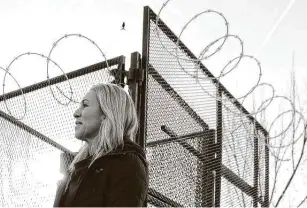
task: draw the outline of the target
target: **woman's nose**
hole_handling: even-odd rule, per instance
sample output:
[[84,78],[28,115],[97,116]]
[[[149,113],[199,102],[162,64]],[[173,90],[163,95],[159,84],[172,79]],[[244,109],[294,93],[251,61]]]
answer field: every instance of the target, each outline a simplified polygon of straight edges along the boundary
[[77,109],[74,113],[74,115],[73,113],[74,118],[80,117],[79,111],[78,110],[80,109]]

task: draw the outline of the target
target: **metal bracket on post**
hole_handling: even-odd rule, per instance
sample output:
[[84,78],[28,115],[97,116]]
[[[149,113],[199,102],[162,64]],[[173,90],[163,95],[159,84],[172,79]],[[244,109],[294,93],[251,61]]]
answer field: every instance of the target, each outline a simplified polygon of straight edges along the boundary
[[136,82],[137,82],[141,84],[143,82],[144,78],[144,71],[141,69],[138,68],[134,69],[128,72],[127,75],[127,79],[129,83],[129,81]]
[[127,86],[128,84],[130,94],[134,102],[136,110],[137,108],[138,110],[138,102],[139,104],[138,97],[139,87],[139,83],[143,81],[144,77],[144,73],[142,69],[141,68],[141,55],[137,52],[135,52],[131,54],[130,68],[128,72],[127,73]]
[[144,79],[144,70],[141,69],[141,55],[137,52],[135,52],[131,54],[131,62],[129,72],[128,71],[127,76],[128,84],[138,82],[138,83],[143,81]]

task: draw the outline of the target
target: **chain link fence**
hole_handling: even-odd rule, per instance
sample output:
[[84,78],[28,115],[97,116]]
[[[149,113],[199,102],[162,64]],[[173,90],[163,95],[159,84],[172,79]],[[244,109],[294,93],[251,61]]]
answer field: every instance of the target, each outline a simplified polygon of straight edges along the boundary
[[[60,76],[35,84],[22,89],[25,98],[19,90],[0,96],[0,148],[1,164],[0,169],[1,173],[0,178],[0,207],[49,207],[53,205],[58,182],[63,176],[60,172],[60,159],[61,153],[68,153],[77,152],[81,146],[82,142],[74,138],[74,121],[73,112],[79,107],[79,103],[71,101],[68,105],[62,105],[58,103],[68,103],[69,93],[71,87],[73,93],[72,100],[76,101],[80,101],[85,94],[93,85],[103,82],[121,83],[120,71],[124,69],[124,57],[122,56],[108,60],[109,69],[105,61],[71,72],[67,73],[68,81],[64,75]],[[16,118],[25,112],[25,117],[21,120],[16,120]],[[55,87],[56,86],[61,89],[62,93]],[[27,101],[25,107],[23,98]],[[53,91],[53,96],[50,90],[50,86]]]
[[[267,133],[248,113],[234,98],[213,76],[206,67],[199,62],[193,54],[181,41],[177,44],[178,38],[160,18],[157,22],[157,15],[148,7],[144,7],[143,67],[145,74],[144,92],[146,105],[144,105],[144,138],[146,138],[146,149],[150,167],[150,179],[149,206],[202,206],[241,207],[261,205],[259,206],[267,206],[268,192],[268,163],[265,137]],[[258,139],[254,131],[258,132],[264,136]],[[216,99],[217,96],[221,96],[222,100]],[[194,74],[198,71],[197,78]]]
[[[176,207],[189,206],[195,207],[226,206],[244,207],[249,206],[268,206],[268,150],[264,139],[268,134],[248,113],[200,62],[194,62],[196,58],[181,41],[177,44],[178,37],[160,20],[156,23],[157,15],[148,7],[144,8],[144,23],[142,69],[146,71],[140,91],[134,91],[134,98],[142,98],[136,106],[140,117],[140,131],[138,137],[145,140],[146,155],[149,162],[150,179],[148,201],[148,207],[174,206]],[[50,79],[50,84],[46,81],[24,88],[23,93],[27,103],[25,107],[21,91],[16,91],[0,96],[0,130],[1,146],[0,154],[2,158],[0,184],[0,206],[5,207],[16,206],[43,207],[52,205],[58,182],[62,176],[59,169],[65,169],[70,161],[66,161],[61,168],[59,162],[80,149],[82,143],[74,138],[74,122],[73,113],[79,104],[72,102],[68,105],[62,105],[57,102],[68,103],[70,85],[73,92],[72,100],[80,100],[92,85],[103,82],[123,83],[124,56],[108,60],[109,70],[105,61],[67,74],[69,81],[63,76]],[[24,110],[26,117],[20,121],[16,120]],[[222,96],[223,102],[219,101],[215,96]],[[202,71],[195,79],[195,71]],[[59,92],[55,85],[65,93]]]

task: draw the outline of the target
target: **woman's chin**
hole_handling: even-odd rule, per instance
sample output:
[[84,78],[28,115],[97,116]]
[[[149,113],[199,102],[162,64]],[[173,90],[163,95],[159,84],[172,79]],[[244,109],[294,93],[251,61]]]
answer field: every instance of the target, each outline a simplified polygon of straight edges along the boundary
[[76,133],[75,134],[75,138],[79,140],[84,141],[83,137]]

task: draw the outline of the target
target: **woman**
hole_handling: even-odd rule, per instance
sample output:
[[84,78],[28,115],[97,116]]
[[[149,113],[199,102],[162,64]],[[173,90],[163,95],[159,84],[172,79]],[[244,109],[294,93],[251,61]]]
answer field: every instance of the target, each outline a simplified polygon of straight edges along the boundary
[[148,187],[148,166],[143,149],[133,141],[138,128],[137,114],[132,100],[128,94],[119,86],[112,84],[99,84],[92,87],[82,100],[81,105],[73,114],[76,120],[75,133],[75,137],[80,140],[85,141],[85,144],[76,155],[70,164],[68,173],[59,186],[57,192],[54,204],[55,207],[64,206],[75,207],[73,206],[84,207],[123,206],[127,207],[146,206]]

